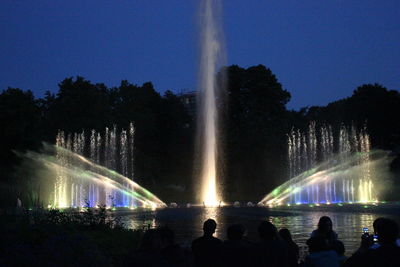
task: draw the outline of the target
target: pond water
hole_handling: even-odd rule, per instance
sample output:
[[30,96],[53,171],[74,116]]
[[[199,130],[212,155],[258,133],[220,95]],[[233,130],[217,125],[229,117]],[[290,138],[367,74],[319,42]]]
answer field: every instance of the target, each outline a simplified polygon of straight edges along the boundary
[[257,228],[261,221],[268,220],[274,224],[278,229],[283,228],[288,228],[291,232],[294,240],[299,246],[303,256],[307,250],[306,241],[309,237],[311,232],[315,229],[320,217],[326,215],[332,219],[334,229],[338,234],[340,240],[344,243],[346,250],[346,255],[351,255],[359,246],[363,227],[368,227],[372,233],[373,231],[372,223],[377,217],[388,217],[394,219],[400,224],[400,213],[399,206],[395,206],[380,208],[368,208],[360,206],[357,208],[348,208],[344,207],[336,208],[324,208],[316,207],[316,209],[300,208],[299,207],[279,209],[270,209],[262,207],[238,207],[230,206],[211,208],[197,207],[183,208],[168,208],[152,211],[120,212],[121,220],[128,228],[141,228],[167,226],[175,232],[177,242],[186,247],[190,247],[191,241],[196,238],[202,235],[202,226],[204,221],[209,218],[215,219],[218,225],[215,236],[223,240],[226,240],[226,231],[229,225],[236,223],[241,223],[247,228],[247,238],[251,241],[258,242],[258,237]]

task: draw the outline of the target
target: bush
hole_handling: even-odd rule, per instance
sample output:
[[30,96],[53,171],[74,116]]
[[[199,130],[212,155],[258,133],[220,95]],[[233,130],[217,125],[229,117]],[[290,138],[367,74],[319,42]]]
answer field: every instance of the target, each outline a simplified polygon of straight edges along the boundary
[[128,257],[138,246],[142,235],[142,230],[125,229],[120,222],[119,218],[108,212],[104,206],[97,209],[87,208],[82,212],[71,210],[66,211],[58,210],[45,210],[27,211],[20,214],[0,215],[0,233],[2,237],[0,241],[0,265],[13,266],[35,265],[46,266],[117,266],[122,264],[124,258]]

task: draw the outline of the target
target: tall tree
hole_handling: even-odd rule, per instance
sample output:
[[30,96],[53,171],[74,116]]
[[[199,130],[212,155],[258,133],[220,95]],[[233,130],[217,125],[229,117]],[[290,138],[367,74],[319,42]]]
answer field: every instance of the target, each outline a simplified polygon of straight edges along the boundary
[[288,127],[287,123],[288,113],[285,106],[290,99],[290,93],[283,89],[271,70],[262,65],[252,67],[245,69],[234,65],[227,68],[227,77],[228,113],[224,130],[226,138],[228,171],[225,183],[230,195],[240,191],[241,193],[235,196],[236,199],[243,198],[253,195],[255,199],[260,198],[263,194],[277,185],[283,169],[282,165],[286,151],[284,147],[286,141],[285,136]]
[[323,122],[327,122],[336,126],[342,123],[349,124],[354,123],[361,127],[366,124],[372,140],[372,145],[377,148],[390,149],[396,146],[400,146],[400,126],[398,122],[398,117],[400,113],[400,92],[393,90],[389,90],[381,85],[377,84],[365,84],[360,86],[353,92],[352,96],[329,104],[325,107],[311,107],[306,115],[309,120],[315,120]]
[[42,128],[40,110],[34,97],[31,91],[25,91],[15,88],[9,88],[0,94],[0,148],[0,176],[3,179],[9,178],[18,160],[17,156],[13,152],[13,150],[22,151],[29,149],[36,149],[40,146],[41,138],[41,126]]
[[107,87],[103,84],[93,84],[82,77],[77,76],[76,79],[70,78],[64,79],[59,85],[59,90],[55,98],[48,96],[46,100],[50,102],[44,103],[47,107],[48,111],[47,121],[54,131],[61,129],[72,132],[82,131],[84,129],[102,129],[111,122],[111,101]]

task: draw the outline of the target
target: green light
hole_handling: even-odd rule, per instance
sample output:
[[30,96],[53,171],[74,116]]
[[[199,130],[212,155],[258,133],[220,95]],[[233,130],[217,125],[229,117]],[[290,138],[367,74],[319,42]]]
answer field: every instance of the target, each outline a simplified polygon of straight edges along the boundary
[[272,195],[275,196],[279,194],[279,189],[277,188],[273,190]]
[[343,206],[343,204],[342,203],[338,203],[338,206]]
[[112,210],[115,211],[116,209],[117,208],[113,207]]
[[370,207],[366,205],[362,207],[367,208]]
[[147,196],[152,196],[153,194],[147,190],[143,188],[142,190],[144,191]]

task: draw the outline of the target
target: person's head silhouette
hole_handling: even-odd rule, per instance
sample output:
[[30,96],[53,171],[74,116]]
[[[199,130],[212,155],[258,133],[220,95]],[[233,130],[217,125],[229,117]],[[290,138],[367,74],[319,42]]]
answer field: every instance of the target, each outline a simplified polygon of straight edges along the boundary
[[385,218],[381,217],[377,217],[379,218],[375,219],[373,223],[374,233],[377,234],[377,230],[380,226],[381,222],[385,221]]
[[399,235],[399,228],[397,224],[394,220],[386,218],[382,218],[384,219],[380,219],[379,223],[376,225],[376,229],[375,229],[378,235],[378,237],[379,243],[384,244],[394,244]]
[[259,226],[258,229],[259,237],[263,240],[273,240],[278,238],[278,232],[276,227],[271,223],[267,221],[263,221]]
[[319,219],[318,226],[318,230],[323,233],[327,233],[331,231],[332,231],[332,220],[327,216],[323,216]]
[[217,224],[214,219],[209,219],[204,222],[203,227],[204,235],[207,236],[212,236],[215,232],[217,225]]

